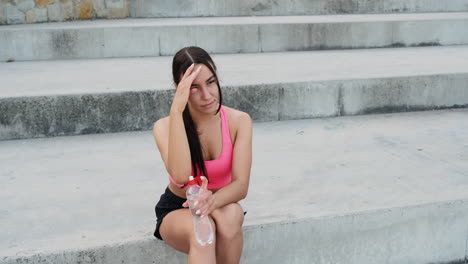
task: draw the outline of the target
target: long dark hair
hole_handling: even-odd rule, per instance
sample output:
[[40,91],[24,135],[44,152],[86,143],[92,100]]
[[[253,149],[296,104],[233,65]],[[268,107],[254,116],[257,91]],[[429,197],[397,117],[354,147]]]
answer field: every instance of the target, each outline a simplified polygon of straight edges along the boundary
[[[204,64],[211,71],[214,76],[218,86],[219,98],[219,106],[215,114],[219,113],[222,103],[222,95],[216,71],[216,67],[212,59],[208,53],[200,47],[190,46],[191,47],[186,47],[178,51],[173,58],[172,69],[173,79],[175,84],[178,85],[183,75],[189,66],[193,64]],[[192,167],[194,172],[194,177],[199,176],[203,176],[208,177],[203,158],[202,151],[202,147],[200,143],[199,136],[196,125],[193,120],[190,114],[188,104],[187,104],[183,112],[183,119],[190,150]]]

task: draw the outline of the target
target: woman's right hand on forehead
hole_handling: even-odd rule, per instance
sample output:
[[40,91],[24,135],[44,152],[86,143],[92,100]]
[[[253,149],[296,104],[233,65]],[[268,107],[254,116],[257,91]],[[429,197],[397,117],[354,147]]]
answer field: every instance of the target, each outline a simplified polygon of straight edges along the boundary
[[175,111],[178,113],[182,113],[186,106],[190,94],[191,86],[194,80],[200,71],[201,65],[194,70],[196,64],[192,64],[186,71],[183,76],[176,88],[176,92],[171,106],[171,112]]

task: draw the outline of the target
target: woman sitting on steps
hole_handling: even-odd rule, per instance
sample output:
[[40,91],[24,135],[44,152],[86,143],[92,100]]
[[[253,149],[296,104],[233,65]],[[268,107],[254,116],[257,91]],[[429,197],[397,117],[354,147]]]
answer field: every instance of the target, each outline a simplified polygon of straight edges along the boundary
[[[153,133],[158,148],[169,175],[169,184],[156,206],[157,223],[154,235],[175,249],[188,254],[188,263],[216,263],[227,264],[240,262],[243,246],[242,226],[245,214],[238,202],[246,197],[248,191],[252,156],[252,120],[248,114],[222,105],[222,96],[215,65],[208,53],[199,47],[186,47],[177,52],[173,59],[172,70],[176,91],[171,107],[169,116],[159,120],[154,124]],[[185,185],[191,175],[201,176],[203,183],[199,199],[201,217],[208,217],[216,234],[213,243],[201,246],[195,238],[191,212],[187,208]]]

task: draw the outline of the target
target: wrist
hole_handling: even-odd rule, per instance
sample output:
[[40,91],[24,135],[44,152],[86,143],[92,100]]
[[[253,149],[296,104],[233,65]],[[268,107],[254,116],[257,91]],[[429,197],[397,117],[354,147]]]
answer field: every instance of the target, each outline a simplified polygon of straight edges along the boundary
[[170,116],[181,116],[183,112],[183,109],[182,111],[180,110],[171,108],[170,111]]
[[216,198],[218,198],[216,194],[216,193],[212,195],[213,197],[213,209],[214,207],[213,211],[219,208],[220,208],[219,200]]

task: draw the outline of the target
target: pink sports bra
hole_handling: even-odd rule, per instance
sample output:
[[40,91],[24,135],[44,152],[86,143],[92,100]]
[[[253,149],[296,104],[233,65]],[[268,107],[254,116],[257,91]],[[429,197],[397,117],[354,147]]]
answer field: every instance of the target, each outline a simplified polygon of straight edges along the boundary
[[[221,106],[220,111],[221,120],[222,140],[222,150],[221,154],[217,159],[205,161],[205,166],[208,176],[208,189],[215,189],[220,188],[230,183],[232,179],[232,156],[233,148],[230,133],[228,119],[223,106]],[[172,176],[169,174],[170,181],[180,187],[184,186],[183,185],[176,183]],[[193,174],[193,167],[192,169],[192,176]]]

